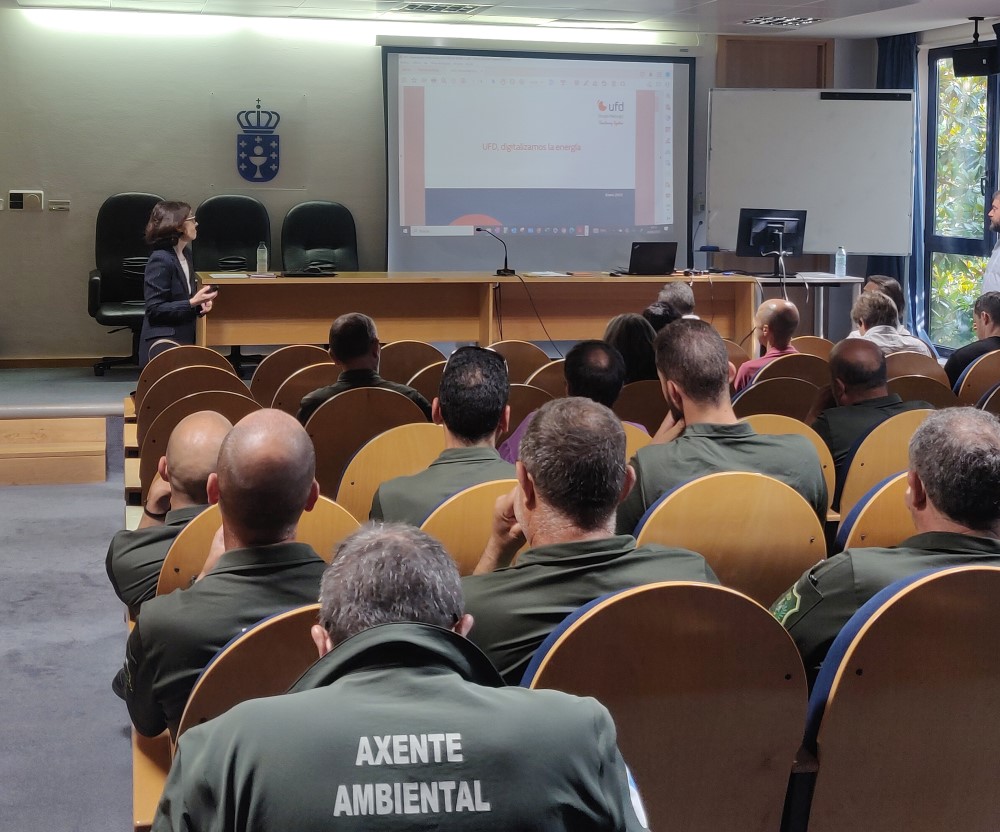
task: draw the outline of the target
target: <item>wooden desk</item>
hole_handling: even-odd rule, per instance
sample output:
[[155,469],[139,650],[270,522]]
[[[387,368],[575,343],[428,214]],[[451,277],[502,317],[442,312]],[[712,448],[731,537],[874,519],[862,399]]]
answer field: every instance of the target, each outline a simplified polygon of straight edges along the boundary
[[[201,271],[200,280],[221,287],[210,314],[197,321],[197,343],[206,346],[311,343],[327,343],[331,321],[346,312],[363,312],[376,320],[382,342],[406,339],[491,343],[502,338],[540,341],[600,338],[610,318],[622,312],[640,312],[655,300],[660,285],[671,280],[693,280],[697,314],[714,325],[726,339],[741,340],[753,327],[755,281],[741,276],[640,276],[524,277],[500,277],[474,273],[346,273],[335,277],[252,279],[242,275],[222,278]],[[539,324],[535,309],[546,326]]]

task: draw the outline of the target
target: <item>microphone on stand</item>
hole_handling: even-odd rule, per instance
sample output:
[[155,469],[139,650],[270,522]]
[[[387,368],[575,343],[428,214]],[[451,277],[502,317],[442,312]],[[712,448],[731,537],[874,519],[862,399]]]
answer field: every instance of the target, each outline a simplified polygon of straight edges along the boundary
[[496,275],[501,276],[511,276],[516,274],[516,272],[508,267],[508,258],[507,245],[503,239],[488,229],[484,227],[477,226],[475,229],[476,232],[485,232],[499,241],[500,241],[504,248],[504,259],[503,268],[496,271]]

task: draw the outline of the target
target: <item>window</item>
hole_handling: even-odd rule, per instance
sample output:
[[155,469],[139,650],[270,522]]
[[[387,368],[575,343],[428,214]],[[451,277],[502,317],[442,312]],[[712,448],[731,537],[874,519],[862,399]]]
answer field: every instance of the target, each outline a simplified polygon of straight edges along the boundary
[[928,139],[927,213],[925,225],[925,263],[930,312],[929,333],[935,343],[949,347],[957,347],[976,339],[972,329],[972,306],[980,291],[981,278],[992,247],[993,237],[986,220],[993,193],[997,188],[997,88],[995,78],[983,76],[956,78],[952,66],[952,47],[929,51],[929,97],[930,105]]

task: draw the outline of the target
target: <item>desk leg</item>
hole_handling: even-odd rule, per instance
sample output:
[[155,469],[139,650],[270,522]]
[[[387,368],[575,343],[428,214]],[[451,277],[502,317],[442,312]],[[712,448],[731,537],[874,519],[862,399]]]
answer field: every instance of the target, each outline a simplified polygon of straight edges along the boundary
[[826,338],[826,330],[825,309],[828,287],[818,284],[815,288],[816,292],[815,296],[814,315],[814,333],[820,337]]
[[478,341],[480,346],[486,346],[500,340],[495,317],[495,288],[497,284],[491,282],[480,284],[479,290],[480,294],[479,301],[479,330]]

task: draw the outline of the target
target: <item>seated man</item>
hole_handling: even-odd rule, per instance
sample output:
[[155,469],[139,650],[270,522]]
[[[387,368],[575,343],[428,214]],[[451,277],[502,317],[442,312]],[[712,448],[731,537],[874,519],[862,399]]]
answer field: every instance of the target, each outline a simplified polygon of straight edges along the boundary
[[206,488],[210,503],[219,503],[225,552],[210,573],[189,588],[147,600],[128,639],[125,665],[115,683],[123,692],[133,724],[139,732],[150,737],[177,726],[190,693],[202,669],[229,640],[262,618],[315,601],[325,565],[310,546],[294,541],[301,512],[312,509],[318,497],[313,445],[302,427],[291,417],[277,410],[259,410],[239,421],[223,442],[219,453],[217,473],[210,474]]
[[657,332],[670,323],[681,318],[698,319],[694,314],[695,300],[692,288],[689,284],[683,281],[676,281],[665,284],[659,293],[656,301],[641,313]]
[[444,426],[445,449],[427,469],[415,475],[396,478],[382,484],[375,493],[369,519],[408,523],[417,527],[445,500],[467,487],[494,480],[514,478],[514,467],[500,458],[495,446],[498,436],[507,430],[510,411],[508,405],[509,383],[506,363],[501,355],[491,350],[478,347],[462,347],[450,357],[443,373],[438,395],[432,403],[433,421]]
[[431,406],[420,393],[404,384],[386,380],[379,376],[380,345],[374,321],[362,313],[348,313],[337,318],[331,326],[329,351],[335,362],[344,368],[336,383],[307,394],[302,400],[297,418],[304,425],[319,406],[339,393],[358,387],[375,387],[389,389],[405,395],[419,406],[427,419],[431,419]]
[[[639,547],[630,535],[613,536],[614,509],[633,485],[635,475],[625,459],[625,435],[619,419],[604,406],[583,398],[560,398],[541,406],[522,440],[517,468],[518,487],[497,503],[493,533],[474,575],[462,579],[468,608],[477,622],[470,638],[488,654],[508,684],[518,684],[534,652],[554,628],[574,609],[607,593],[657,581],[684,580],[718,583],[713,572],[701,556],[683,549],[651,545]],[[529,548],[520,553],[515,566],[507,565],[525,542]]]
[[161,567],[167,552],[174,540],[187,523],[207,507],[208,500],[206,488],[209,475],[215,471],[221,443],[232,427],[231,423],[220,414],[208,410],[191,415],[180,421],[172,432],[164,455],[159,460],[158,469],[161,479],[151,485],[142,516],[137,529],[119,531],[112,539],[106,558],[107,573],[117,595],[129,608],[134,617],[142,603],[154,596]]
[[973,309],[973,324],[975,333],[978,340],[953,352],[945,364],[945,371],[953,388],[964,370],[977,359],[989,352],[1000,349],[1000,292],[987,292],[977,297]]
[[806,418],[830,449],[837,471],[837,490],[832,503],[834,510],[839,510],[840,494],[846,474],[846,460],[857,441],[868,433],[874,426],[899,413],[916,409],[933,409],[933,405],[923,401],[902,401],[898,395],[889,392],[887,385],[885,356],[876,344],[864,338],[847,338],[837,344],[831,352],[829,361],[831,386],[822,391],[820,401],[814,407],[815,420]]
[[[604,341],[596,340],[586,340],[577,343],[567,352],[563,366],[567,396],[587,398],[611,408],[618,398],[625,383],[626,369],[624,360],[619,352]],[[502,458],[511,463],[517,462],[520,443],[536,413],[532,411],[501,445],[499,451]],[[636,426],[646,432],[644,426]]]
[[816,564],[772,606],[772,612],[787,629],[799,648],[812,684],[834,638],[853,614],[877,592],[899,579],[924,570],[965,565],[1000,566],[1000,423],[993,415],[970,408],[950,408],[931,414],[915,432],[909,446],[908,488],[905,500],[918,533],[892,548],[852,548]]
[[799,324],[799,312],[794,304],[786,300],[775,299],[762,302],[755,315],[755,330],[763,353],[761,357],[744,362],[740,367],[735,379],[734,387],[737,392],[750,384],[759,370],[778,357],[799,352],[790,342]]
[[153,828],[163,831],[239,827],[261,832],[317,832],[341,828],[392,830],[426,829],[535,830],[642,830],[641,806],[616,747],[615,727],[606,709],[594,700],[557,692],[506,688],[485,656],[464,638],[473,622],[464,610],[461,586],[455,565],[436,540],[409,526],[367,526],[344,541],[322,580],[320,623],[312,628],[320,659],[295,684],[290,694],[246,702],[185,734],[180,739]]
[[852,334],[848,336],[866,338],[878,345],[885,355],[896,352],[907,351],[920,353],[929,357],[933,357],[929,347],[916,336],[900,334],[899,329],[899,321],[896,306],[886,294],[874,292],[863,292],[855,302],[851,310],[851,321],[857,326],[857,335]]
[[637,477],[636,486],[618,509],[617,532],[631,534],[647,509],[668,491],[702,475],[728,471],[758,472],[783,481],[803,496],[813,507],[821,521],[825,521],[828,496],[818,454],[808,439],[797,435],[759,435],[747,424],[738,421],[732,408],[728,385],[736,373],[720,335],[705,321],[680,320],[666,327],[656,337],[657,364],[664,395],[670,411],[657,437],[661,444],[652,444],[640,449],[632,461]]
[[[898,332],[902,335],[912,335],[904,325],[905,317],[905,296],[901,285],[898,280],[886,275],[874,274],[867,277],[861,292],[878,292],[890,298],[896,306],[899,320]],[[856,330],[851,333],[851,337],[857,337],[861,334]]]

